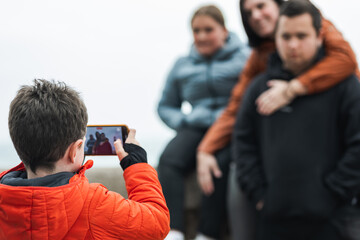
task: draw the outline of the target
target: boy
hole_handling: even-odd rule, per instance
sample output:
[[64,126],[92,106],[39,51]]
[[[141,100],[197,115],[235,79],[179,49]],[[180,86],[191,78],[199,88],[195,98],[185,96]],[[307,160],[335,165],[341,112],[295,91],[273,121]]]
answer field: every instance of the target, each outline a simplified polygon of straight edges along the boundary
[[76,91],[62,83],[51,82],[44,80],[34,80],[34,86],[23,86],[11,103],[8,124],[11,138],[22,163],[16,167],[0,174],[0,239],[164,239],[169,230],[169,214],[155,170],[146,163],[146,152],[139,145],[135,138],[135,130],[130,130],[129,136],[123,147],[120,141],[115,142],[116,151],[123,169],[129,200],[125,200],[120,194],[109,191],[100,184],[90,184],[84,174],[94,163],[90,160],[83,165],[85,136],[88,117],[86,107]]

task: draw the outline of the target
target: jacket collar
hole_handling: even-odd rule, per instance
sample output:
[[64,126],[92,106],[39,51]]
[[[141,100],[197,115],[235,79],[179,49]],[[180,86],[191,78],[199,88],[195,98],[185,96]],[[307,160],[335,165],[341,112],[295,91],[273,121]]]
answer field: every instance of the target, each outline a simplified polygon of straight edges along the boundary
[[[85,175],[85,171],[93,166],[93,160],[89,160],[78,170],[77,174],[76,174],[71,178],[70,179],[69,183],[73,182],[77,180]],[[26,171],[25,167],[23,163],[20,163],[20,164],[15,167],[14,167],[9,170],[5,171],[0,174],[0,179],[6,175],[7,174],[11,172],[19,171],[22,172]]]
[[76,174],[70,179],[69,183],[70,183],[74,182],[81,178],[85,176],[85,173],[87,169],[90,169],[93,165],[93,160],[89,160],[78,170],[78,174]]
[[197,50],[194,44],[192,45],[190,50],[189,57],[193,59],[195,62],[199,62],[208,60],[213,59],[218,59],[218,60],[226,58],[231,55],[232,55],[233,52],[238,51],[241,46],[241,42],[240,40],[235,33],[231,32],[229,32],[228,37],[224,46],[220,49],[212,56],[209,58],[207,58],[201,55]]

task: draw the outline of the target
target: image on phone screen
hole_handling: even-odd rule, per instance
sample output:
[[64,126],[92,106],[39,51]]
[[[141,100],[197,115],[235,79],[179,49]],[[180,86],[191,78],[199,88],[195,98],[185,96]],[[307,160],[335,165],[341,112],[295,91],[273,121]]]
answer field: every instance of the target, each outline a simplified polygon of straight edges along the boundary
[[123,144],[126,139],[128,130],[126,126],[105,126],[107,125],[97,126],[91,125],[87,127],[86,138],[84,152],[85,150],[85,155],[116,155],[114,143],[117,139],[121,140]]

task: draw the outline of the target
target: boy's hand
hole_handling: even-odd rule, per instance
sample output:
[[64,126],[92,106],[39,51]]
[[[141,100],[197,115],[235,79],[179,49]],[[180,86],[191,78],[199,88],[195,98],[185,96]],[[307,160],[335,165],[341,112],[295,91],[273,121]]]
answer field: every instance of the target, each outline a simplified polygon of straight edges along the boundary
[[[115,149],[115,150],[120,161],[127,156],[128,156],[128,154],[124,149],[122,143],[118,138],[114,143]],[[125,143],[134,144],[138,146],[140,146],[139,142],[135,139],[136,131],[135,129],[130,129],[128,136],[125,142]]]
[[134,129],[130,129],[128,137],[125,142],[124,147],[119,139],[114,144],[116,152],[120,161],[120,164],[123,169],[124,170],[134,164],[139,163],[147,163],[147,155],[145,150],[141,147],[139,143],[135,138],[136,130]]

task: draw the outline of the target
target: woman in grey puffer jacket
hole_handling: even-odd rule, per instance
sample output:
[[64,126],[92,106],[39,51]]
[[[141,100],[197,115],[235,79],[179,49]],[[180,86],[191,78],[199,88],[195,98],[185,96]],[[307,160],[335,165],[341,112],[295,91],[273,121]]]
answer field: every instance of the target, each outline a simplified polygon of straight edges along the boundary
[[[235,34],[226,30],[222,14],[219,9],[212,5],[202,7],[195,12],[191,22],[194,38],[194,43],[188,56],[178,59],[168,77],[158,108],[159,115],[166,125],[178,132],[167,146],[160,159],[158,170],[160,179],[170,212],[171,224],[171,230],[167,239],[176,239],[171,234],[180,235],[184,233],[184,218],[183,214],[184,198],[184,180],[187,175],[196,168],[196,149],[206,131],[221,113],[227,104],[232,89],[236,82],[248,55],[248,49]],[[200,223],[198,232],[204,236],[215,238],[219,238],[221,225],[225,218],[227,176],[230,159],[230,149],[224,149],[217,154],[217,160],[223,176],[214,180],[215,192],[209,196],[203,196],[200,214]],[[188,102],[192,107],[191,113],[185,115],[180,108],[184,102]]]

